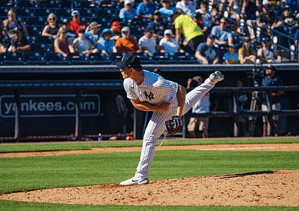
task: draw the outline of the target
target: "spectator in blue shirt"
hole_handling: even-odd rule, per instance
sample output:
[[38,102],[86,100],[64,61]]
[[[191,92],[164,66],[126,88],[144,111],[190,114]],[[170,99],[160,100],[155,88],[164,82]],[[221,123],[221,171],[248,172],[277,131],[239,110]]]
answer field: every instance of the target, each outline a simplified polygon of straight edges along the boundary
[[201,63],[204,65],[213,64],[218,64],[219,62],[219,50],[213,45],[214,43],[214,37],[211,33],[209,36],[208,34],[207,40],[206,42],[199,44],[196,50],[195,56],[199,61]]
[[[281,78],[276,76],[275,77],[276,68],[272,65],[270,64],[266,67],[265,72],[266,76],[262,79],[261,85],[262,87],[277,86],[283,86],[284,84]],[[272,110],[280,110],[280,98],[284,95],[284,91],[278,91],[280,90],[272,92],[272,93],[270,97],[272,98]],[[263,136],[269,136],[270,134],[271,129],[267,116],[263,116]],[[278,115],[273,115],[274,129],[273,127],[274,135],[277,136],[278,134],[279,129],[278,120]],[[267,102],[267,101],[264,95],[262,103],[262,111],[268,111]]]
[[115,53],[117,52],[114,41],[112,40],[110,40],[111,35],[111,31],[107,28],[103,30],[101,34],[101,38],[98,41],[98,48],[99,52],[100,52],[106,55],[107,57],[111,55],[113,51]]
[[171,7],[171,1],[169,0],[162,0],[162,8],[159,9],[159,11],[163,16],[165,18],[169,18],[176,10],[176,8],[175,7]]
[[231,45],[228,45],[227,49],[227,53],[226,51],[223,58],[225,63],[226,64],[239,64],[238,55],[236,51],[235,50],[235,45],[233,44],[229,44]]
[[155,3],[151,2],[153,1],[147,0],[142,0],[144,1],[140,3],[137,8],[137,15],[142,18],[152,19],[153,17],[154,12],[156,8]]
[[135,8],[132,8],[132,6],[133,6],[131,1],[129,0],[125,0],[124,4],[124,8],[121,9],[119,13],[119,18],[123,19],[127,21],[131,21],[135,18],[137,18],[137,12]]
[[99,37],[100,37],[98,33],[99,33],[99,29],[101,25],[96,22],[92,22],[91,24],[90,22],[88,29],[90,30],[85,33],[85,38],[91,43],[94,48],[97,48],[97,43],[99,39]]
[[220,19],[220,24],[219,26],[217,25],[212,28],[211,33],[215,38],[215,44],[217,44],[220,48],[221,50],[225,50],[225,47],[229,44],[233,44],[233,38],[231,30],[227,28],[228,24],[228,23],[227,19],[223,17],[223,18]]

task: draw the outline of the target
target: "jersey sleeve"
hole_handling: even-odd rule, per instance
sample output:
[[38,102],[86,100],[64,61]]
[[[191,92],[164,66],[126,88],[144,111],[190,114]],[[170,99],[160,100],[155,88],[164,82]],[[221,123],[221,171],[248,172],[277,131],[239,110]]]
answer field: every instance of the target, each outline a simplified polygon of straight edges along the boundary
[[134,91],[135,90],[134,88],[134,84],[132,80],[126,79],[123,81],[123,85],[126,92],[127,96],[128,99],[133,100],[138,99],[138,97]]

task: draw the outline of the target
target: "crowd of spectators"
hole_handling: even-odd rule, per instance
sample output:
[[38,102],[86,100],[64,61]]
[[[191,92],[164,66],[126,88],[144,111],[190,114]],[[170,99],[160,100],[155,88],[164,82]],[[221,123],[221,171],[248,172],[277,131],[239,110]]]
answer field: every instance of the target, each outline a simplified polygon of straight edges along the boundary
[[[278,6],[272,2],[255,0],[223,0],[219,1],[213,0],[192,1],[184,0],[179,1],[171,0],[161,0],[154,1],[150,0],[136,1],[131,0],[107,2],[103,1],[85,1],[90,8],[72,8],[74,3],[67,7],[60,6],[53,10],[42,7],[38,10],[43,10],[47,17],[42,28],[36,24],[40,30],[33,35],[32,25],[23,14],[19,17],[17,13],[22,9],[17,5],[24,0],[19,0],[9,8],[9,4],[1,8],[2,19],[1,24],[0,53],[9,52],[15,52],[19,54],[29,51],[32,43],[43,42],[40,44],[52,44],[52,46],[48,45],[46,51],[53,51],[65,57],[70,53],[78,53],[87,57],[91,54],[100,53],[107,57],[117,53],[124,53],[141,52],[151,58],[156,53],[163,53],[170,57],[178,52],[184,52],[193,57],[195,62],[203,64],[253,64],[258,57],[263,63],[280,63],[290,55],[280,55],[282,51],[278,51],[273,40],[275,35],[270,29],[276,29],[290,35],[286,30],[291,30],[295,32],[298,25],[297,7],[284,0]],[[257,34],[257,27],[269,26],[268,30],[264,28]],[[42,43],[46,40],[37,37],[48,37],[47,43]],[[34,5],[41,1],[27,1]],[[297,44],[296,40],[291,40],[290,44]],[[66,1],[56,0],[56,4]],[[93,11],[92,16],[88,12]],[[39,16],[33,16],[39,20]],[[107,10],[111,12],[102,12]]]

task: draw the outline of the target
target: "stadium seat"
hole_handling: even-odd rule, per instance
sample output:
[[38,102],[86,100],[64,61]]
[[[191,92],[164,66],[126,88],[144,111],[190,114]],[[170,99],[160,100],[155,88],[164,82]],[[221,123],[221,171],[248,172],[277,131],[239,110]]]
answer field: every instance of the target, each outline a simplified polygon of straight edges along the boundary
[[9,65],[20,65],[24,64],[24,60],[22,60],[22,58],[16,53],[8,52],[3,53],[4,57],[3,56],[4,60],[4,64]]
[[83,54],[81,53],[77,53],[78,52],[74,53],[68,53],[66,59],[67,60],[69,61],[69,64],[78,65],[86,65],[90,64],[90,62],[87,57]]
[[125,54],[126,53],[118,52],[117,53],[113,53],[110,55],[110,59],[113,63],[114,64],[116,62],[121,61],[121,60]]
[[65,65],[69,64],[69,60],[68,62],[61,54],[53,52],[46,52],[44,55],[44,60],[46,61],[46,65]]
[[178,63],[182,64],[183,63],[188,64],[197,63],[197,60],[191,55],[189,54],[191,53],[186,52],[184,53],[180,52],[176,52],[172,58]]
[[50,44],[52,45],[54,43],[54,39],[52,37],[46,36],[38,35],[34,41],[34,43],[39,43],[47,45],[51,45]]
[[25,65],[45,65],[46,63],[46,62],[43,57],[42,57],[40,53],[36,52],[24,52],[22,55],[22,60],[23,60]]
[[20,0],[16,1],[15,7],[20,8],[33,8],[37,6],[34,1],[23,0]]
[[32,52],[36,52],[42,55],[48,51],[48,49],[46,45],[42,43],[32,43],[30,44],[31,50]]
[[40,27],[44,26],[43,27],[47,25],[48,24],[47,22],[47,18],[45,17],[41,17],[42,16],[38,17],[30,17],[26,19],[28,20],[24,21],[25,26],[26,25],[31,26],[42,26]]
[[152,59],[147,53],[141,52],[133,52],[135,53],[131,53],[134,55],[138,57],[139,57],[140,60],[142,64],[149,64],[153,63]]
[[168,53],[164,53],[156,52],[153,54],[153,62],[157,64],[170,64],[175,62],[175,60],[171,59],[170,55]]
[[89,61],[90,59],[91,64],[96,65],[105,65],[103,64],[107,65],[112,63],[112,61],[105,55],[101,53],[90,53],[88,57]]

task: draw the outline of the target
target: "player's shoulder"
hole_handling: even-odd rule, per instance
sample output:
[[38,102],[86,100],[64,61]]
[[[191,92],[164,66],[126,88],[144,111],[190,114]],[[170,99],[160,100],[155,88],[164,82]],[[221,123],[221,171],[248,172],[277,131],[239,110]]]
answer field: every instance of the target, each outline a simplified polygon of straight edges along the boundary
[[134,82],[135,84],[134,80],[131,79],[131,78],[127,78],[123,80],[123,84],[124,88],[134,87]]

